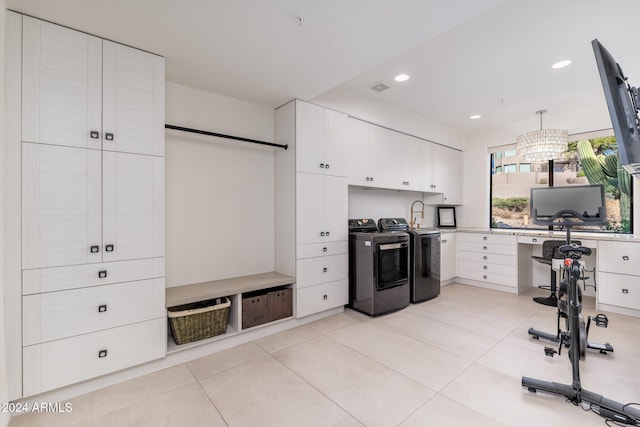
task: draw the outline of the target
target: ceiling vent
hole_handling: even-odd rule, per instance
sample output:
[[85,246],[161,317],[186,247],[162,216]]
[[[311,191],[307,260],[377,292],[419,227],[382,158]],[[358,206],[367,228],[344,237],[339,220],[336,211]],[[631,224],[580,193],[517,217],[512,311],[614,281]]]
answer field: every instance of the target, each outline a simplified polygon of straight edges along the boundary
[[382,82],[378,82],[371,86],[369,88],[377,92],[381,92],[385,90],[390,88],[390,86]]

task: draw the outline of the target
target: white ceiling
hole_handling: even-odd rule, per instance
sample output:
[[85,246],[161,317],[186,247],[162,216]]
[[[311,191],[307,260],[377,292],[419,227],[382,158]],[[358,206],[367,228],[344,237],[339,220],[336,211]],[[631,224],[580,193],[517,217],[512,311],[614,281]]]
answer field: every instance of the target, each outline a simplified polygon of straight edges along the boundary
[[[597,37],[620,63],[634,85],[640,85],[640,0],[631,0],[336,0],[5,0],[8,8],[166,56],[166,80],[275,108],[292,98],[309,99],[331,91],[345,91],[388,103],[472,135],[477,132],[521,133],[540,126],[535,111],[545,108],[544,127],[563,127],[572,133],[611,127],[590,43]],[[393,86],[382,93],[372,92],[368,87],[381,80]],[[550,65],[560,59],[572,59],[572,65],[562,70],[551,70]],[[394,74],[406,72],[413,77],[403,85],[393,82]],[[483,114],[481,120],[468,120],[470,114]]]

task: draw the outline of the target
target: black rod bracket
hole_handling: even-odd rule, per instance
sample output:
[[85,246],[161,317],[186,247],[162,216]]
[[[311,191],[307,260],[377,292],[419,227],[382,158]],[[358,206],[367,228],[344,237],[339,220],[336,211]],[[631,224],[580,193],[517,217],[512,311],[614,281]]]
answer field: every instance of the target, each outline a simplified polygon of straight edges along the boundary
[[287,150],[289,145],[285,144],[285,145],[273,143],[252,139],[240,137],[218,133],[173,125],[165,124],[165,128],[175,130],[192,133],[223,138],[252,143],[280,148]]

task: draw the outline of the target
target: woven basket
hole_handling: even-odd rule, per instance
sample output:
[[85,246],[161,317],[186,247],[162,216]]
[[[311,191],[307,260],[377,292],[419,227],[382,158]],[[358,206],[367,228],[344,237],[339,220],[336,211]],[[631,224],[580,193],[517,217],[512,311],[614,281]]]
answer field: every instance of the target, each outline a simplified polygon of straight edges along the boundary
[[170,325],[176,344],[180,345],[187,343],[204,339],[225,333],[228,321],[231,302],[227,297],[222,297],[168,308],[168,314]]

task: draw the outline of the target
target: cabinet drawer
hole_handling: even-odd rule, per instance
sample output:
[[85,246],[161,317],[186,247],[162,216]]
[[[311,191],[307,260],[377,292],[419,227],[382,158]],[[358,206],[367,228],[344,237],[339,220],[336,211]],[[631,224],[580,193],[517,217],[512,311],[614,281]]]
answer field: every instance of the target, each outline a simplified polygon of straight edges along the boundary
[[23,295],[57,291],[139,280],[164,277],[164,257],[127,261],[111,262],[27,270],[23,270]]
[[297,288],[311,286],[323,283],[326,283],[348,278],[348,257],[345,253],[341,255],[337,255],[322,257],[303,259],[297,261],[297,271],[296,275],[297,283]]
[[461,260],[459,264],[459,268],[465,270],[470,270],[480,272],[488,273],[505,275],[515,277],[516,275],[516,270],[515,266],[505,265],[477,262],[473,261]]
[[348,253],[348,241],[340,241],[338,242],[331,242],[314,244],[300,245],[297,246],[297,258],[302,259],[316,257],[328,256]]
[[314,286],[302,288],[297,290],[297,317],[302,317],[327,310],[333,308],[346,305],[348,302],[348,279],[338,281]]
[[23,297],[23,345],[25,346],[115,327],[165,316],[165,293],[164,278],[132,282],[32,295]]
[[493,253],[476,252],[466,251],[458,251],[458,259],[461,260],[485,263],[499,264],[500,265],[516,266],[516,255],[501,255]]
[[634,276],[601,272],[599,275],[598,292],[598,302],[602,304],[607,304],[636,310],[640,310],[640,277]]
[[628,242],[621,242],[603,241],[599,243],[598,258],[600,271],[624,274],[640,275],[640,243]]
[[488,243],[494,243],[508,245],[515,245],[517,240],[515,235],[510,235],[485,234],[475,233],[458,233],[458,241],[463,242]]
[[515,255],[516,251],[516,245],[506,245],[491,243],[470,242],[464,241],[458,242],[458,249],[462,251],[470,251],[474,252],[483,253],[503,255]]
[[55,341],[30,346],[23,348],[23,388],[25,397],[33,395],[139,364],[165,356],[167,341],[166,328],[167,320],[162,318]]
[[517,281],[515,276],[492,273],[482,272],[460,268],[459,269],[459,277],[478,281],[497,284],[505,286],[516,287],[517,285]]

